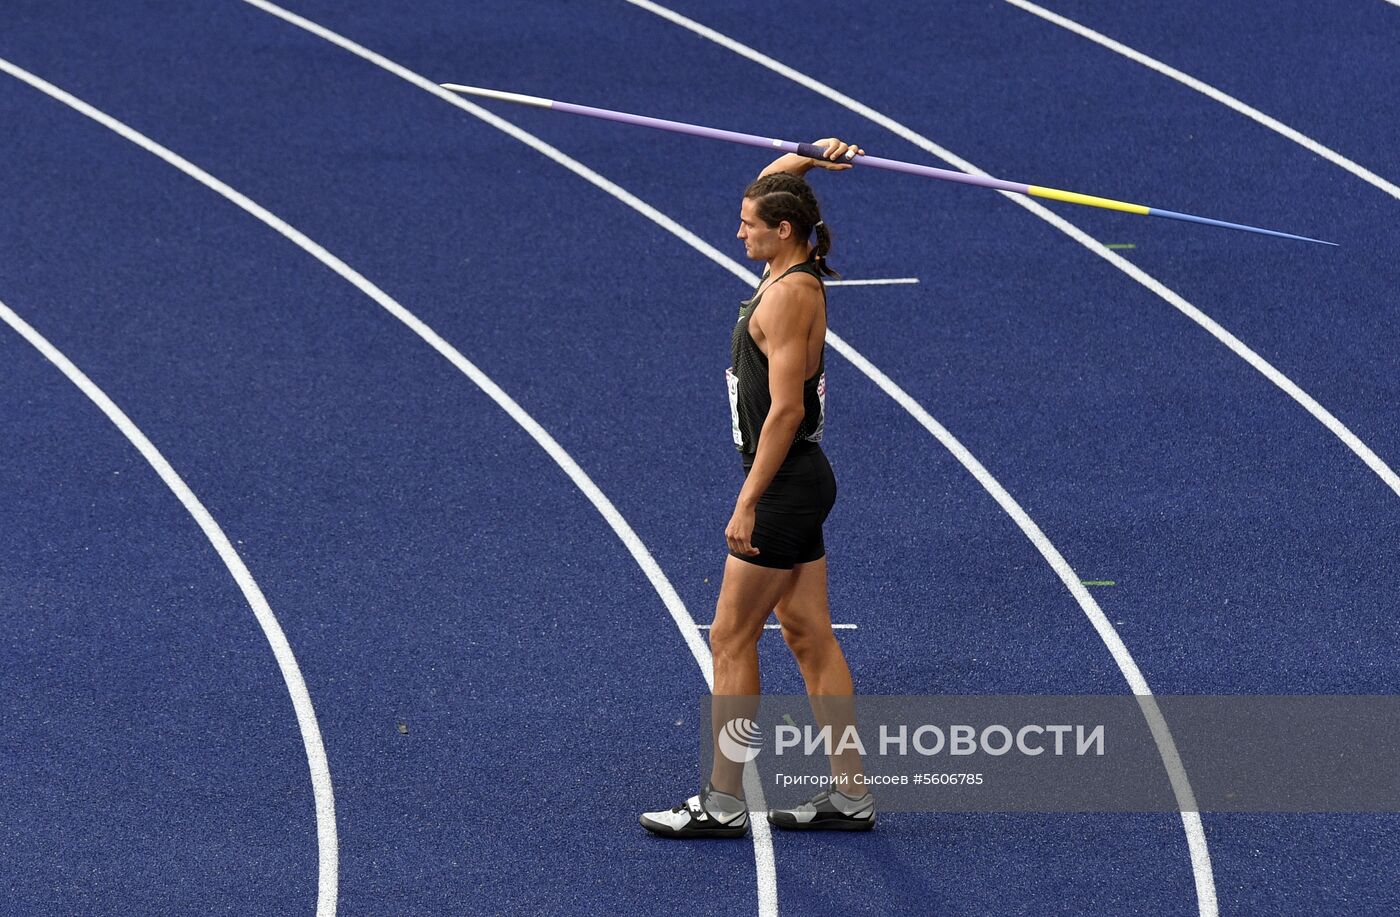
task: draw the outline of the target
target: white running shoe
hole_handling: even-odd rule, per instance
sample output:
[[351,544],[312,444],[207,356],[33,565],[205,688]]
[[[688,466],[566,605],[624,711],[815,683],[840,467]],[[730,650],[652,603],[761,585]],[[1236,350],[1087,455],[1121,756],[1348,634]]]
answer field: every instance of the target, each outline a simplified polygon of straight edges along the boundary
[[707,785],[701,793],[691,797],[683,804],[668,810],[643,813],[640,817],[641,825],[658,836],[677,838],[731,838],[746,835],[749,826],[747,810],[741,809],[736,813],[728,813],[705,808],[704,799],[711,793],[711,787]]
[[873,796],[867,792],[863,797],[853,798],[829,789],[818,794],[811,799],[793,808],[768,810],[767,818],[770,824],[778,828],[790,830],[826,830],[863,831],[873,829],[875,822],[875,810]]

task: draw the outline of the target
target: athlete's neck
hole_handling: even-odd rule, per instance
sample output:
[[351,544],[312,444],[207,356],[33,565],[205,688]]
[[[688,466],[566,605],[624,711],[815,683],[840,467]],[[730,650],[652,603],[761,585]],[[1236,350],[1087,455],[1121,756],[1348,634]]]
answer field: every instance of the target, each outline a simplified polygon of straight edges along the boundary
[[810,258],[811,250],[807,245],[803,247],[783,252],[774,258],[768,261],[769,276],[775,279],[795,265],[803,263]]

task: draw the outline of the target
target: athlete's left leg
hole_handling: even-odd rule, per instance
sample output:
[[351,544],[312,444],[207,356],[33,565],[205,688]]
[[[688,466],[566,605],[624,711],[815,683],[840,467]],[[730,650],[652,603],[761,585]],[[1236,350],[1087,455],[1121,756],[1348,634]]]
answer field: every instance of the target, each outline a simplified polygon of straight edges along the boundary
[[831,629],[825,556],[796,565],[793,583],[775,609],[786,641],[802,671],[814,716],[821,727],[830,730],[833,745],[830,760],[832,788],[795,807],[769,810],[768,819],[773,826],[786,829],[864,831],[875,825],[875,805],[864,781],[860,754],[855,744],[842,741],[856,726],[852,681],[847,663]]
[[[814,561],[796,565],[790,587],[774,608],[785,640],[796,661],[804,679],[812,708],[819,725],[831,729],[835,746],[840,747],[839,738],[855,725],[852,678],[845,658],[831,627],[827,581],[827,559],[823,556]],[[860,796],[864,791],[861,760],[858,751],[848,748],[830,759],[835,787],[851,795]]]

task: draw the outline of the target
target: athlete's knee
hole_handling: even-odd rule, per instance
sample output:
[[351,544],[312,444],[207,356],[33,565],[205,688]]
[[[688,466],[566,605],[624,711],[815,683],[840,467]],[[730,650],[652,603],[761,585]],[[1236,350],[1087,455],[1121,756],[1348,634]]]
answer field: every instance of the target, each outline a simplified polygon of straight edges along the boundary
[[710,630],[709,643],[713,656],[717,658],[731,658],[751,651],[756,646],[761,629],[761,625],[757,628],[739,626],[732,615],[718,614]]
[[799,663],[824,656],[836,645],[834,634],[829,623],[824,622],[819,625],[799,624],[784,622],[782,628],[783,637],[787,646]]

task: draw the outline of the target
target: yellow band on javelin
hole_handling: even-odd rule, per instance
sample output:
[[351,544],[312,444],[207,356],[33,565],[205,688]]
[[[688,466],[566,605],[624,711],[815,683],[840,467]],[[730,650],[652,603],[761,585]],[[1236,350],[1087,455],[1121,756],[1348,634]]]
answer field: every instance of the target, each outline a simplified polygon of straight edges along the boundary
[[1031,196],[1070,203],[1126,212],[1142,215],[1149,215],[1150,207],[1099,197],[1098,197],[1033,185],[1028,187],[1028,192]]

